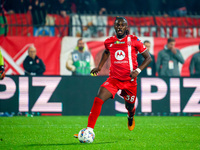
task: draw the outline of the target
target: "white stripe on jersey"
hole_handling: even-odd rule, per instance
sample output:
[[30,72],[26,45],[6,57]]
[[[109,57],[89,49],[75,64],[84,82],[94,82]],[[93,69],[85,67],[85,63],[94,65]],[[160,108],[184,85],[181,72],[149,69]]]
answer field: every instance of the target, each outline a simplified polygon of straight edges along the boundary
[[[128,49],[128,55],[130,68],[130,72],[134,71],[133,70],[133,66],[132,57],[131,52],[132,54],[131,43],[131,37],[129,36],[127,37]],[[135,79],[130,80],[132,81]]]
[[127,38],[128,44],[128,54],[130,67],[130,71],[132,72],[133,70],[133,66],[131,53],[132,49],[131,51],[131,44],[130,46],[131,40],[131,39],[128,35],[128,40]]

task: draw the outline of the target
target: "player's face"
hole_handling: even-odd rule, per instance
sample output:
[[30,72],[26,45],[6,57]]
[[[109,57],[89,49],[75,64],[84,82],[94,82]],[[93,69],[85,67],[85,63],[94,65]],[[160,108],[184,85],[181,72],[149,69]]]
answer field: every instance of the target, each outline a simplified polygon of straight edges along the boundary
[[170,49],[170,50],[175,48],[175,42],[170,42],[167,44],[167,48]]
[[36,49],[32,48],[30,48],[28,52],[29,56],[33,59],[35,59],[36,55]]
[[144,44],[148,51],[150,50],[150,43],[147,42],[145,43]]
[[117,21],[116,19],[114,26],[116,33],[118,37],[124,37],[126,35],[127,25],[126,21],[125,21],[122,19],[118,19]]

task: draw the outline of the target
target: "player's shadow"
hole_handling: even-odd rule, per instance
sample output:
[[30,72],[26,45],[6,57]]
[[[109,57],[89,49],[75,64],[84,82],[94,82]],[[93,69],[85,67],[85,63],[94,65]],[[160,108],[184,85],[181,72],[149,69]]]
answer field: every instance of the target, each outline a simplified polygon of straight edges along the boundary
[[[28,147],[41,146],[63,146],[67,145],[65,146],[70,145],[81,145],[84,143],[65,143],[61,144],[34,144],[24,145],[22,146]],[[92,143],[92,145],[99,144],[108,144],[115,143],[118,141],[115,141],[111,142],[104,142]]]

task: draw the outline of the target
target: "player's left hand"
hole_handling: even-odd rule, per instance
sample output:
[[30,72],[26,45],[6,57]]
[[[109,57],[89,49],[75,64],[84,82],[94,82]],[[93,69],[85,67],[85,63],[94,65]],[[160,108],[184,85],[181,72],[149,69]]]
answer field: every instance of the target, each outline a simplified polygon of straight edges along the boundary
[[139,73],[135,70],[131,72],[130,77],[133,79],[138,76]]

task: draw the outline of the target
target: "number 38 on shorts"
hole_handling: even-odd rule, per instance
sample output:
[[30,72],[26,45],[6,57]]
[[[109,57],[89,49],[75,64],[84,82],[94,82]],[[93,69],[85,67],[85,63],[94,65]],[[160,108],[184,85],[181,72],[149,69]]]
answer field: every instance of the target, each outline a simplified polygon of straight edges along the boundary
[[134,96],[127,95],[124,97],[127,102],[135,103],[135,97],[137,96],[132,95]]

